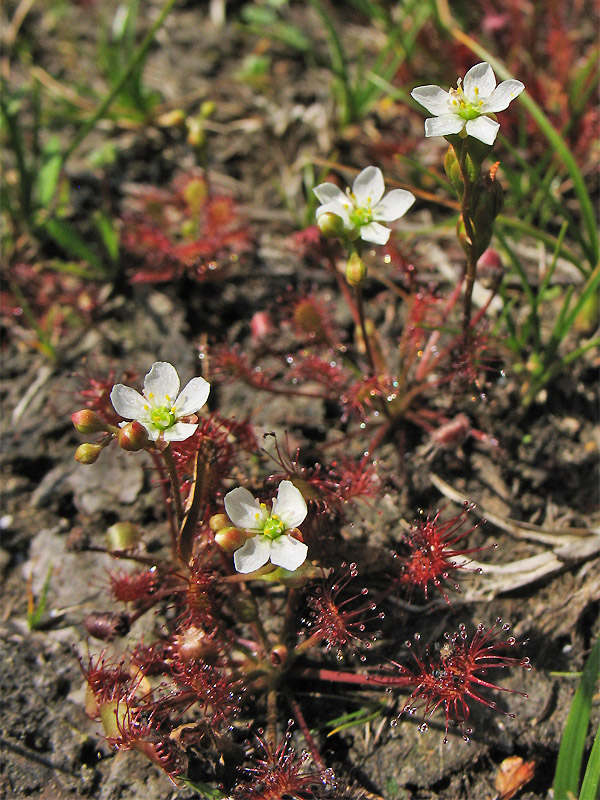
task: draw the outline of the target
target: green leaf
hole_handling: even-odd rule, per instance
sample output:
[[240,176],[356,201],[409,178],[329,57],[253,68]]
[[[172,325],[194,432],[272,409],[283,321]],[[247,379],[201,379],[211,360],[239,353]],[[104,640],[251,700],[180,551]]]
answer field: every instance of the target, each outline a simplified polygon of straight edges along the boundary
[[61,173],[62,157],[58,150],[48,155],[40,169],[37,178],[37,197],[38,203],[41,208],[46,208],[50,203],[55,193]]
[[177,785],[181,784],[197,792],[202,800],[225,800],[226,796],[220,790],[212,788],[207,784],[203,782],[193,781],[187,778],[177,778]]
[[[561,741],[553,787],[555,798],[567,798],[570,794],[577,798],[579,792],[579,783],[586,737],[590,716],[593,696],[599,675],[600,659],[600,637],[589,655],[572,703]],[[593,795],[581,796],[580,800],[593,800]],[[592,785],[595,777],[591,776],[588,783],[586,773],[586,785]],[[594,757],[599,757],[595,752]],[[597,784],[598,775],[595,778]]]
[[[47,597],[53,566],[51,562],[48,570],[42,589],[39,601],[36,607],[32,596],[30,594],[28,602],[27,621],[29,630],[35,630],[38,626],[45,610],[47,602]],[[28,585],[28,592],[31,591]]]
[[103,244],[110,259],[113,263],[118,261],[119,255],[119,236],[113,222],[112,218],[100,210],[94,216],[94,224],[101,237]]
[[600,783],[600,730],[597,730],[594,742],[582,784],[580,793],[579,800],[597,800],[599,795]]
[[98,257],[71,225],[63,220],[53,219],[49,219],[43,223],[43,230],[49,235],[51,239],[67,252],[72,257],[86,261],[96,269],[100,274],[104,271],[101,263]]

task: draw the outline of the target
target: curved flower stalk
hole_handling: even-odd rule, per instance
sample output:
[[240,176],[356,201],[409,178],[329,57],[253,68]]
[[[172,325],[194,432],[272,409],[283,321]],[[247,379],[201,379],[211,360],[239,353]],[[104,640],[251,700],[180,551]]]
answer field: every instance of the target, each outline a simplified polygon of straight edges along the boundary
[[306,561],[308,546],[286,531],[291,531],[303,522],[307,514],[307,507],[303,496],[291,481],[281,481],[270,512],[264,503],[259,503],[247,489],[239,487],[229,492],[225,497],[225,510],[233,525],[245,531],[250,538],[234,553],[234,564],[237,571],[244,574],[253,572],[269,562],[293,572]]
[[464,80],[458,79],[457,88],[446,91],[435,85],[428,85],[415,88],[410,95],[435,117],[425,120],[425,133],[427,137],[459,134],[475,138],[488,145],[493,145],[500,125],[489,115],[506,109],[512,100],[518,96],[525,88],[523,83],[514,79],[504,81],[497,86],[494,73],[489,63],[483,62],[472,67],[466,74]]
[[179,393],[180,380],[176,369],[168,362],[155,362],[144,380],[144,388],[142,394],[123,384],[116,384],[111,391],[110,398],[115,411],[125,419],[136,420],[147,430],[149,439],[154,442],[160,439],[167,443],[174,441],[182,441],[192,436],[198,427],[193,415],[203,407],[209,397],[210,385],[206,380],[200,377],[193,378]]
[[360,238],[364,241],[382,245],[387,243],[391,233],[390,229],[379,223],[395,221],[404,215],[416,200],[411,192],[401,189],[395,189],[384,196],[385,187],[383,175],[380,169],[372,165],[362,170],[353,182],[352,189],[346,189],[345,193],[336,185],[328,182],[319,185],[312,190],[322,204],[316,211],[317,221],[320,225],[325,214],[332,214],[342,220],[344,230],[351,240]]

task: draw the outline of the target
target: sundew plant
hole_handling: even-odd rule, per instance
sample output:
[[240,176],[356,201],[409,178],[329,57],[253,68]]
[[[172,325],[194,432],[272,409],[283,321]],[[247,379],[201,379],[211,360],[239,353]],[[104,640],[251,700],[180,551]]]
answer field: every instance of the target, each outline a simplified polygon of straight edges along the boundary
[[[403,326],[394,340],[370,318],[364,292],[372,276],[381,276],[380,263],[397,258],[392,233],[396,221],[413,213],[414,193],[397,187],[387,193],[382,169],[367,164],[346,189],[329,180],[316,185],[316,225],[295,240],[313,266],[331,275],[354,328],[353,341],[344,340],[334,315],[316,292],[293,298],[278,321],[300,344],[278,348],[272,312],[253,316],[257,352],[203,343],[198,364],[210,366],[183,386],[175,364],[156,359],[141,382],[106,379],[102,391],[86,393],[87,403],[71,417],[78,432],[95,439],[78,446],[76,460],[92,466],[109,446],[149,462],[165,503],[163,547],[147,550],[141,528],[119,521],[109,529],[105,550],[124,566],[109,575],[114,611],[88,614],[89,652],[80,657],[87,687],[86,712],[99,722],[110,747],[140,752],[179,785],[206,797],[245,800],[365,796],[332,761],[315,708],[323,694],[354,698],[340,725],[360,724],[354,708],[366,704],[374,717],[395,727],[415,721],[420,731],[445,745],[457,737],[467,749],[483,712],[514,717],[510,700],[524,693],[504,683],[510,668],[530,670],[523,641],[516,641],[503,621],[431,632],[428,620],[450,611],[461,581],[478,577],[489,549],[468,503],[460,512],[403,510],[413,524],[398,519],[386,536],[356,537],[351,528],[357,517],[375,532],[379,505],[396,491],[392,479],[379,473],[378,454],[392,442],[398,470],[402,471],[407,445],[401,434],[408,426],[428,437],[420,455],[433,459],[438,451],[459,448],[470,436],[484,447],[498,447],[493,431],[476,430],[464,408],[483,392],[498,358],[485,316],[500,283],[494,276],[486,301],[475,309],[472,298],[481,259],[487,254],[504,195],[493,151],[504,111],[526,88],[519,80],[497,81],[489,62],[476,63],[450,91],[428,84],[411,92],[428,113],[424,135],[446,137],[445,171],[461,208],[456,232],[465,257],[460,281],[445,294],[436,287],[417,284],[410,269],[399,286],[382,279],[383,287],[407,306]],[[285,431],[268,432],[260,442],[251,418],[243,420],[219,413],[218,390],[237,387],[328,406],[332,438],[310,458],[290,447]],[[153,619],[151,638],[136,639],[132,631],[143,616]],[[454,399],[445,412],[430,402],[441,391]]]

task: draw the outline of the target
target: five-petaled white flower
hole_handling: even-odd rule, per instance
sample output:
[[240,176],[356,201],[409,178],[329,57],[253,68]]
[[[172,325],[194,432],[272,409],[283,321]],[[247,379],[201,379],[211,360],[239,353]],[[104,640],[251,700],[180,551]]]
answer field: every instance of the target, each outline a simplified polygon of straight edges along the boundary
[[300,525],[307,515],[307,506],[302,494],[290,481],[284,480],[280,484],[270,512],[264,503],[259,503],[247,489],[239,487],[227,493],[224,500],[226,513],[233,524],[249,533],[251,537],[234,554],[235,569],[241,573],[249,573],[258,569],[268,562],[294,572],[307,558],[308,546],[286,532]]
[[379,168],[370,166],[362,170],[353,182],[352,190],[347,189],[345,194],[337,185],[328,182],[319,185],[312,190],[322,204],[316,211],[317,222],[324,214],[330,213],[342,219],[345,229],[365,241],[382,245],[387,243],[391,232],[389,228],[378,223],[383,222],[391,222],[401,218],[416,200],[411,192],[400,189],[393,190],[383,197],[385,189],[383,174]]
[[489,63],[483,62],[472,67],[466,74],[463,83],[460,78],[456,89],[451,89],[447,92],[435,85],[417,87],[410,93],[414,99],[435,116],[425,121],[425,133],[426,137],[458,134],[464,131],[463,136],[469,135],[489,145],[493,145],[500,125],[486,115],[505,110],[513,99],[517,97],[525,88],[523,83],[513,79],[504,81],[497,86],[494,73]]
[[199,424],[182,420],[193,415],[206,403],[210,390],[209,382],[200,377],[193,378],[179,394],[180,380],[178,374],[174,367],[168,362],[155,362],[144,379],[143,396],[131,388],[122,384],[114,385],[110,395],[111,402],[117,413],[125,419],[136,420],[145,427],[151,441],[182,441],[192,436]]

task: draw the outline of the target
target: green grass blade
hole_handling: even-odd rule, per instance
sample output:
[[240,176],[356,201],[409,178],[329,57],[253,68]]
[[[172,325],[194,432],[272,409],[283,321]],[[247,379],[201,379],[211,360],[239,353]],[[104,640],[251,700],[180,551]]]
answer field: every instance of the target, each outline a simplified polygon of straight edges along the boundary
[[42,228],[54,242],[64,249],[71,257],[85,261],[91,265],[100,275],[104,272],[101,261],[84,240],[70,224],[62,220],[54,219],[48,219],[43,223]]
[[561,741],[553,787],[555,798],[567,798],[571,793],[574,797],[578,796],[580,775],[587,731],[590,717],[593,696],[598,678],[600,662],[600,637],[589,655],[572,703]]
[[582,784],[580,793],[579,800],[595,800],[599,797],[600,783],[600,730],[597,730],[594,742]]

